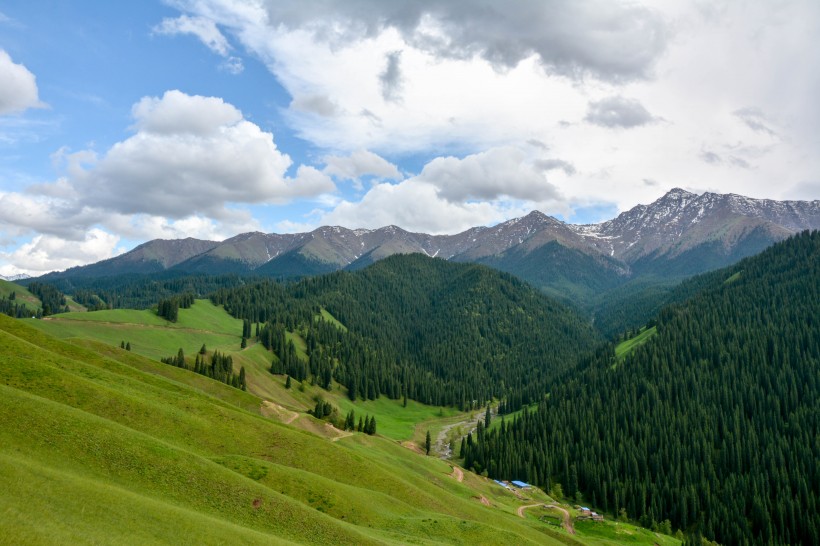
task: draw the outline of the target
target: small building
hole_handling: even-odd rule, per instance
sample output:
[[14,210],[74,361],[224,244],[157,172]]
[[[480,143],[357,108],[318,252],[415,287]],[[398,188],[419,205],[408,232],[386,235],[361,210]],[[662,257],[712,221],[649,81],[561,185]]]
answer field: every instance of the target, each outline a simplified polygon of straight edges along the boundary
[[526,482],[515,480],[514,479],[511,483],[517,487],[523,489],[531,487],[531,485],[526,483]]
[[505,489],[508,488],[508,485],[505,483],[499,480],[494,480],[497,484],[505,488]]

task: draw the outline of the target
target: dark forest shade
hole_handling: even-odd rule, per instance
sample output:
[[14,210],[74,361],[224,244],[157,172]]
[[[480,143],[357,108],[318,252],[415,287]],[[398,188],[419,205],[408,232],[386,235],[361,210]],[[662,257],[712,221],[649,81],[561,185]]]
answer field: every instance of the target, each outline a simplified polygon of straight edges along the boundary
[[657,318],[657,335],[618,362],[610,346],[586,358],[574,374],[555,384],[536,412],[480,435],[465,447],[465,465],[503,479],[520,478],[547,486],[558,480],[569,497],[581,492],[587,503],[614,513],[623,507],[630,516],[648,524],[669,518],[674,526],[728,544],[820,544],[820,252],[820,233],[805,232],[730,268],[694,279],[689,283],[702,289],[687,302],[664,309]]

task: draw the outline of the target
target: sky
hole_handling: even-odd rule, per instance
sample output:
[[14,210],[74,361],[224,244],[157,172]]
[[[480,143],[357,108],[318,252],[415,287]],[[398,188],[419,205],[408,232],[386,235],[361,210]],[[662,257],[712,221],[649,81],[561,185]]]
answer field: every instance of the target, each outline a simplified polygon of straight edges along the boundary
[[221,240],[246,231],[299,232],[326,225],[373,229],[391,224],[422,233],[456,233],[477,225],[490,225],[538,210],[570,223],[597,223],[641,203],[650,203],[674,187],[781,200],[820,200],[820,3],[815,0],[637,0],[462,0],[123,0],[4,0],[0,5],[0,275],[35,275],[110,258],[150,239],[194,238]]

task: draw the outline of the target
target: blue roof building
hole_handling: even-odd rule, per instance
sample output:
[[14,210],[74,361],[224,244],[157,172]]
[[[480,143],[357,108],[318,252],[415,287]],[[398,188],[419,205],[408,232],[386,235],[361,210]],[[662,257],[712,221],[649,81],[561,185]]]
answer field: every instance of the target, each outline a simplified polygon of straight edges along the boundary
[[516,480],[512,480],[511,483],[520,488],[525,488],[530,487],[530,484],[528,484],[524,482]]

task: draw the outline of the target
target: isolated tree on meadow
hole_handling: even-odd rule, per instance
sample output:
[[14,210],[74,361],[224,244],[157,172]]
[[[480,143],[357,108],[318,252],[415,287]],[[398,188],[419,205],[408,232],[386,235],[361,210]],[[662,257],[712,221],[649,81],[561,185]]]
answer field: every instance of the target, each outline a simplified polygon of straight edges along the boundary
[[426,455],[430,456],[431,446],[432,448],[431,441],[431,437],[430,432],[431,431],[427,430],[426,435],[425,445],[425,449]]

